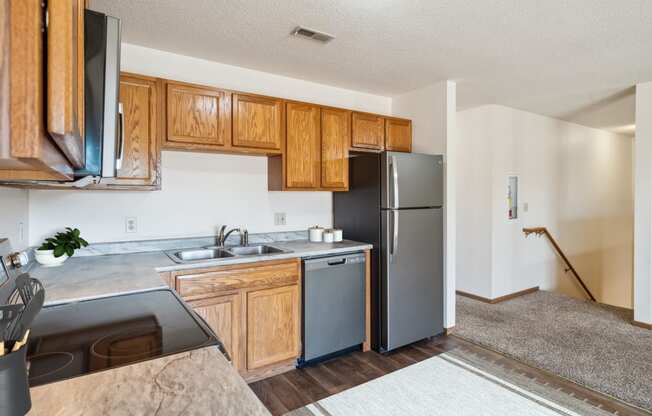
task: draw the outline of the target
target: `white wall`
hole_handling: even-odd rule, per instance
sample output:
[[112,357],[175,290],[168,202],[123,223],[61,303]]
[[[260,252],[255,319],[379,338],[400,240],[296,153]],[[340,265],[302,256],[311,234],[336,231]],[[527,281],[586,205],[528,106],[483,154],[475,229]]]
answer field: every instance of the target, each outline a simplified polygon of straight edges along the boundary
[[[157,192],[30,191],[30,244],[38,244],[43,237],[57,229],[66,226],[78,226],[90,242],[133,240],[182,236],[211,235],[218,224],[245,225],[252,233],[302,229],[317,224],[328,226],[332,223],[332,194],[325,192],[267,192],[267,161],[265,157],[203,154],[199,153],[163,152],[162,167],[162,190]],[[389,114],[391,109],[391,98],[368,94],[174,54],[123,43],[122,54],[122,69],[131,72],[208,85],[373,112]],[[138,217],[138,232],[126,234],[124,222],[126,217]],[[287,212],[287,226],[273,226],[273,212]]]
[[26,248],[28,242],[27,238],[28,234],[28,192],[25,190],[0,187],[0,238],[9,238],[13,248],[19,250]]
[[492,260],[492,225],[491,182],[491,141],[486,136],[490,113],[481,108],[457,113],[458,131],[458,170],[463,170],[463,174],[457,174],[457,185],[459,190],[457,194],[458,219],[457,228],[457,273],[456,286],[458,290],[489,298],[493,297],[490,275]]
[[456,84],[451,81],[444,81],[392,98],[392,111],[394,115],[412,119],[413,125],[413,152],[431,154],[444,154],[445,166],[444,231],[444,290],[445,294],[444,303],[444,326],[449,329],[455,325],[456,258],[456,194],[456,181],[455,168],[457,161],[457,137]]
[[635,248],[634,261],[635,265],[634,280],[635,293],[634,298],[634,320],[652,325],[652,194],[652,82],[636,85],[636,127],[635,150]]
[[[316,224],[330,226],[332,222],[331,192],[309,192],[299,193],[267,191],[267,158],[248,156],[224,155],[165,151],[162,156],[163,175],[162,190],[157,192],[121,192],[40,190],[30,191],[30,242],[35,245],[44,237],[60,227],[73,225],[80,228],[90,242],[138,240],[158,238],[213,235],[218,225],[245,226],[251,232],[285,231],[303,229]],[[137,217],[138,233],[125,233],[125,217]],[[287,212],[287,226],[275,226],[273,220],[273,212]]]
[[[632,307],[633,202],[632,185],[632,140],[627,137],[501,106],[491,105],[459,112],[460,138],[458,151],[463,162],[458,162],[458,208],[458,251],[468,257],[458,256],[458,288],[486,297],[495,298],[535,286],[559,291],[579,297],[584,296],[570,276],[566,276],[550,245],[543,239],[523,236],[522,227],[544,226],[548,228],[599,301],[623,307]],[[507,179],[511,174],[519,177],[519,219],[507,220]],[[489,213],[477,213],[489,205]],[[524,213],[524,203],[528,203],[529,211]]]

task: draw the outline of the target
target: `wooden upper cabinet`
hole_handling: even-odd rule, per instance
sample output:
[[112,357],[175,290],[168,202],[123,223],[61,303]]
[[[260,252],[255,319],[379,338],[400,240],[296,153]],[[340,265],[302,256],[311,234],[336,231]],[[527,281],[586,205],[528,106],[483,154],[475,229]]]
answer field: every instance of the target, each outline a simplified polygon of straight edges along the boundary
[[246,321],[247,333],[247,345],[246,350],[247,370],[253,370],[267,365],[298,357],[300,350],[300,317],[299,288],[297,284],[288,286],[252,291],[247,292],[247,317]]
[[101,183],[114,186],[118,185],[135,186],[160,186],[160,156],[159,139],[161,128],[161,93],[161,81],[154,78],[123,73],[120,78],[119,101],[122,105],[123,115],[122,133],[124,138],[122,164],[118,170],[115,178],[105,178]]
[[168,82],[166,94],[167,100],[167,133],[164,146],[188,149],[218,149],[230,146],[231,138],[231,92],[207,87],[201,87],[178,83]]
[[84,10],[85,0],[48,0],[47,5],[48,12],[47,39],[47,62],[46,66],[47,74],[47,129],[57,145],[74,167],[83,168],[85,161],[84,128]]
[[279,153],[282,149],[282,142],[284,135],[284,117],[283,100],[274,98],[238,93],[233,93],[233,138],[232,143],[233,147],[272,151],[269,153]]
[[352,135],[351,146],[354,148],[358,148],[378,150],[383,150],[384,144],[384,136],[385,132],[384,125],[384,118],[381,116],[365,113],[353,112],[352,117]]
[[212,297],[188,302],[195,312],[205,320],[208,325],[215,333],[223,344],[233,363],[235,369],[243,369],[243,361],[241,356],[242,338],[243,337],[241,320],[242,314],[242,294],[236,293]]
[[320,155],[321,151],[320,144],[320,107],[315,105],[300,103],[288,102],[286,107],[287,127],[285,152],[286,180],[286,188],[311,189],[320,187]]
[[390,151],[411,152],[412,146],[412,125],[411,120],[394,118],[386,118],[385,125],[385,149]]
[[46,64],[44,35],[41,31],[45,24],[41,0],[32,0],[10,1],[2,0],[0,4],[0,181],[45,180],[71,180],[73,176],[73,169],[70,162],[53,142],[47,133],[45,101],[47,95],[44,69]]
[[348,190],[349,183],[348,158],[348,151],[351,140],[351,111],[328,108],[321,108],[321,188],[332,190]]

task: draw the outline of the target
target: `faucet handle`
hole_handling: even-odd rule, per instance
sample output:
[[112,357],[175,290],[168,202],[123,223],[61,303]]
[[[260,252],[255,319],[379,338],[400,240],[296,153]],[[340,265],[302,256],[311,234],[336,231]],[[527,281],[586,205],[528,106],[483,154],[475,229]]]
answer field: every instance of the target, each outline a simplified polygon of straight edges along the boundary
[[243,246],[247,246],[249,243],[249,234],[247,229],[243,228],[242,227],[240,235],[241,237],[240,245]]

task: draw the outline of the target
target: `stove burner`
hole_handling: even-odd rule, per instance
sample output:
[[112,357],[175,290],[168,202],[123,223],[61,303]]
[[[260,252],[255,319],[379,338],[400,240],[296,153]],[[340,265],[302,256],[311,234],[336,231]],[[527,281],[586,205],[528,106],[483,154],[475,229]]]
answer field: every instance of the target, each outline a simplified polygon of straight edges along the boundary
[[162,349],[162,335],[160,326],[144,326],[142,327],[130,328],[121,332],[105,336],[99,339],[92,344],[90,351],[93,356],[104,359],[134,359],[144,357],[159,355]]
[[74,360],[74,355],[68,352],[47,352],[28,357],[29,375],[29,380],[36,380],[40,378],[45,377],[58,372],[69,366]]

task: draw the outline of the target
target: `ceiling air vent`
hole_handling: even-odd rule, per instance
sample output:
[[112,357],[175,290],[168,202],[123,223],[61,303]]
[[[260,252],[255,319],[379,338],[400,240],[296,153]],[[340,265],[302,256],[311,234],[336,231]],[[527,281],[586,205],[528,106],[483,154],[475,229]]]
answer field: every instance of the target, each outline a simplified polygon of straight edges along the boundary
[[327,33],[317,31],[299,26],[300,27],[295,28],[291,34],[295,36],[313,40],[318,41],[324,43],[326,43],[336,38],[334,36]]

